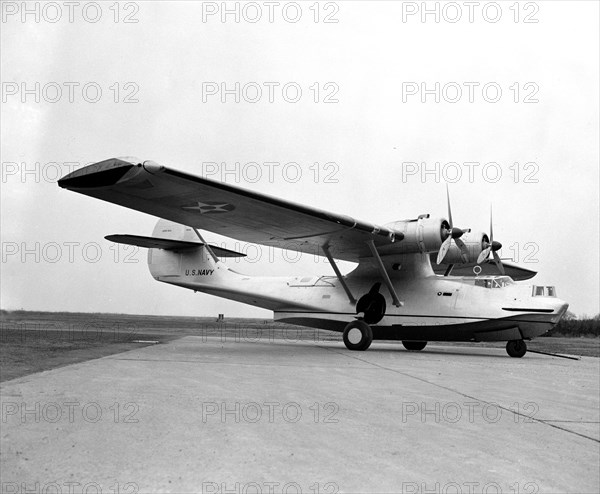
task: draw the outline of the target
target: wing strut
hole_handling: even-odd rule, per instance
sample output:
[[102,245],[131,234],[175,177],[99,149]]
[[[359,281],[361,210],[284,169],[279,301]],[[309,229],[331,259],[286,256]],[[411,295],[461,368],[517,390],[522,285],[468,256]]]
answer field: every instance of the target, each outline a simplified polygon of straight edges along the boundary
[[376,261],[377,266],[384,281],[392,297],[394,305],[399,308],[402,304],[400,301],[392,284],[388,274],[381,259],[372,239],[371,239],[366,242],[370,249],[373,256]]
[[329,250],[329,245],[322,245],[321,247],[325,254],[343,288],[348,297],[351,304],[356,304],[357,302],[349,288],[346,283]]

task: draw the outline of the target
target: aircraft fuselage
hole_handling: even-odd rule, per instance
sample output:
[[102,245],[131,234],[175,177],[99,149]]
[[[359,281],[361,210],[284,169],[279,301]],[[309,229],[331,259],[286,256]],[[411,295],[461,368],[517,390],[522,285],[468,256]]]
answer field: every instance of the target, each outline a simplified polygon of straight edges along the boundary
[[[431,274],[424,277],[395,277],[392,273],[391,280],[400,300],[399,306],[395,306],[390,295],[383,286],[380,291],[385,300],[385,312],[380,321],[372,325],[374,339],[433,341],[502,341],[533,338],[545,333],[559,321],[569,305],[555,296],[553,287],[538,287],[517,283],[507,276],[457,277]],[[356,312],[356,300],[351,302],[336,276],[276,277],[248,276],[233,271],[222,262],[215,262],[206,256],[204,264],[198,263],[198,257],[183,253],[179,259],[173,259],[174,254],[152,248],[149,257],[150,270],[156,280],[274,311],[275,320],[288,323],[342,332],[347,324],[362,316]],[[345,278],[350,291],[358,299],[381,281],[377,275],[351,272]]]

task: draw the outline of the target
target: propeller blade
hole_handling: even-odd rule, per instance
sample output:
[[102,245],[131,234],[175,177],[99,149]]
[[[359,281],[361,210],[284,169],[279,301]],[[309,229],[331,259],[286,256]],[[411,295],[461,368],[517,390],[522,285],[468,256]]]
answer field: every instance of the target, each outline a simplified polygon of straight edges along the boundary
[[449,249],[451,244],[452,238],[451,236],[448,236],[444,242],[442,244],[438,253],[437,260],[437,265],[441,264]]
[[488,257],[491,251],[491,245],[481,251],[477,259],[477,264],[480,264],[484,262]]
[[454,240],[457,245],[461,251],[461,257],[463,261],[465,263],[469,261],[469,251],[465,243],[459,238],[455,238]]
[[453,222],[448,183],[446,183],[447,202],[448,214],[448,228],[446,231],[447,236],[440,248],[437,258],[437,265],[441,264],[451,246],[452,240],[454,240],[461,252],[461,257],[464,263],[469,262],[469,254],[468,249],[464,242],[460,238],[463,234],[471,232],[471,229],[462,229],[453,227]]
[[492,205],[490,205],[490,244],[493,244],[493,216]]
[[477,264],[481,264],[489,258],[491,252],[494,254],[494,258],[493,262],[497,265],[500,272],[504,275],[504,269],[498,256],[495,252],[501,249],[502,245],[501,243],[493,240],[493,207],[490,203],[490,231],[489,242],[485,242],[486,247],[481,251],[477,259]]
[[450,229],[451,231],[453,228],[453,223],[451,209],[451,205],[450,201],[448,184],[446,182],[447,198],[448,217]]
[[496,265],[499,271],[502,275],[505,275],[505,271],[501,260],[499,256],[496,251],[491,251],[493,252],[493,256],[494,262]]

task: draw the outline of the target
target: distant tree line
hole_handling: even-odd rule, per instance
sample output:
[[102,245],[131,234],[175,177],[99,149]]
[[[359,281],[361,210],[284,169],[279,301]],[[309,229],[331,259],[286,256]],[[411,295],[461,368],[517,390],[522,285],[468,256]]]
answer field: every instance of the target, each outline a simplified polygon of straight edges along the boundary
[[559,323],[554,328],[543,336],[572,336],[577,337],[581,336],[592,337],[600,337],[600,314],[598,314],[593,317],[578,317],[568,310]]

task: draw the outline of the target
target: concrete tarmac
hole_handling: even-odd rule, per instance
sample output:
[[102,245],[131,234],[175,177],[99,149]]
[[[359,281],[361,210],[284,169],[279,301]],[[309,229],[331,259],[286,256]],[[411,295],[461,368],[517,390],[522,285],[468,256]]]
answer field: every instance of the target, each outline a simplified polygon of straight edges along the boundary
[[240,341],[192,336],[23,377],[2,384],[1,461],[2,492],[105,492],[295,493],[332,494],[338,492],[474,493],[600,492],[600,366],[597,357],[575,361],[533,354],[520,359],[509,358],[503,349],[428,345],[423,352],[406,352],[399,344],[375,343],[367,352],[349,352],[342,343],[274,340]]

